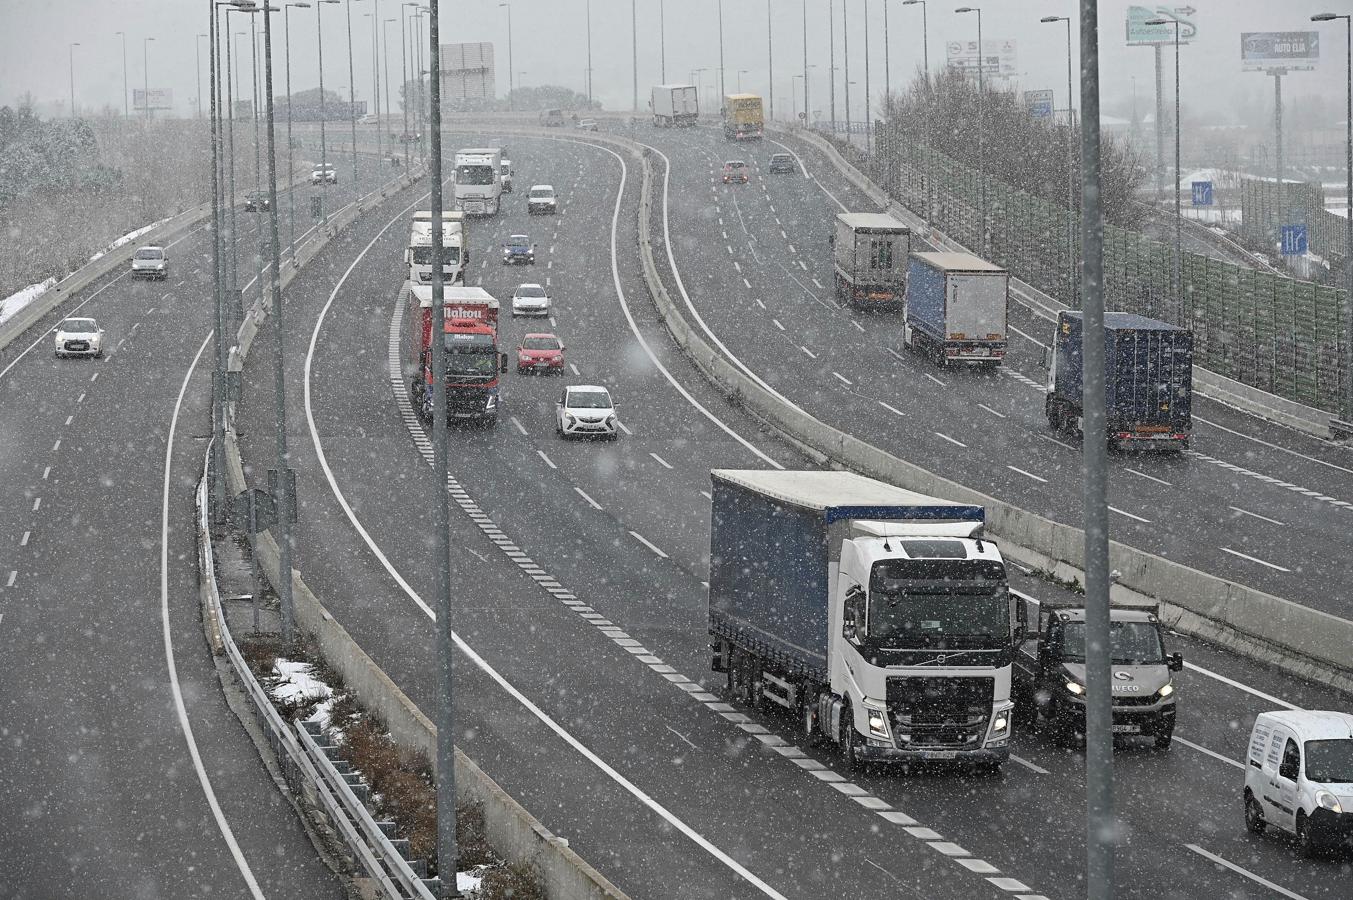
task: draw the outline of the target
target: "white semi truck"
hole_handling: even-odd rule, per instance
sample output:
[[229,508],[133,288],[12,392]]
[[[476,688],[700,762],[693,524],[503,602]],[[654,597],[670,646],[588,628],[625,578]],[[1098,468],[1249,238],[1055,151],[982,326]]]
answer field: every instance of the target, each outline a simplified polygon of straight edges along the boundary
[[469,215],[497,215],[503,188],[501,176],[502,151],[498,148],[469,148],[457,151],[454,156],[455,174],[455,208]]
[[654,124],[658,127],[691,126],[697,123],[699,115],[698,92],[696,86],[684,84],[653,85],[650,103],[654,118]]
[[[414,213],[411,229],[410,242],[405,254],[405,260],[409,267],[408,278],[411,283],[427,285],[432,281],[432,211],[420,210]],[[443,282],[449,285],[463,280],[463,272],[468,260],[468,252],[464,239],[464,213],[457,210],[448,210],[443,212],[442,240],[443,244]]]
[[924,496],[848,472],[713,470],[708,610],[714,671],[726,672],[731,697],[754,706],[767,701],[793,711],[806,741],[824,738],[840,746],[848,769],[864,762],[953,760],[991,769],[1007,761],[1012,730],[1011,669],[1017,630],[1002,556],[994,543],[983,537],[984,508]]

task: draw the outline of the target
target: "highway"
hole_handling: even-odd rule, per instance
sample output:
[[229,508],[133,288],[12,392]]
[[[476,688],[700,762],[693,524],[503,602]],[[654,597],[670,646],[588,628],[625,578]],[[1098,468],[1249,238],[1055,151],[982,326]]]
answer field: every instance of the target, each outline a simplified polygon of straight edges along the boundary
[[[704,609],[708,538],[708,471],[715,467],[812,466],[712,391],[669,341],[644,290],[633,233],[639,182],[636,161],[568,141],[510,138],[518,188],[499,216],[468,224],[473,261],[467,278],[504,300],[519,281],[547,283],[555,299],[554,329],[577,371],[561,378],[505,375],[502,419],[494,429],[452,428],[450,471],[459,740],[468,755],[591,863],[634,897],[692,897],[1073,897],[1082,891],[1084,758],[1033,733],[1017,735],[1014,760],[998,775],[980,778],[946,769],[846,774],[833,754],[800,744],[791,721],[729,703],[710,668]],[[1033,391],[1040,377],[1030,343],[1013,354],[1010,376],[977,377],[928,371],[919,360],[886,354],[892,319],[845,315],[811,279],[826,282],[826,228],[835,206],[817,184],[793,177],[728,189],[710,180],[715,161],[772,149],[729,151],[707,130],[661,135],[636,130],[673,159],[672,244],[678,271],[694,306],[726,347],[800,406],[921,464],[1068,522],[1080,496],[1074,449],[1050,443]],[[409,191],[366,216],[302,272],[289,293],[288,410],[301,502],[297,565],[336,618],[426,711],[434,699],[430,494],[444,486],[426,462],[426,434],[407,408],[399,354],[402,252],[418,191]],[[1337,695],[1179,637],[1174,643],[1193,664],[1182,675],[1177,745],[1165,754],[1134,745],[1117,754],[1118,797],[1127,832],[1119,859],[1122,897],[1273,897],[1336,898],[1344,892],[1329,863],[1300,861],[1282,842],[1248,836],[1240,819],[1241,756],[1254,714],[1282,704],[1339,708]],[[1293,566],[1243,576],[1255,585],[1325,585],[1345,575],[1318,556],[1336,546],[1311,519],[1347,515],[1347,510],[1197,458],[1117,460],[1113,504],[1151,523],[1125,518],[1125,539],[1215,565],[1227,556],[1210,542]],[[1204,403],[1200,454],[1346,496],[1347,476],[1334,450]],[[564,443],[553,436],[552,403],[564,382],[608,385],[626,429],[616,444]],[[246,461],[271,459],[268,343],[261,343],[247,369],[242,421]],[[536,266],[504,270],[496,251],[505,235],[523,230],[539,244]],[[527,218],[524,188],[547,181],[561,192],[558,217]],[[1222,511],[1231,505],[1286,523],[1270,534]],[[505,347],[540,326],[504,317]],[[1015,586],[1043,598],[1057,589],[1015,572]],[[806,165],[845,203],[856,204],[810,156]],[[482,146],[495,136],[447,134],[447,147]],[[1014,324],[1035,337],[1047,326],[1020,315]]]
[[[318,898],[347,896],[339,879],[325,866],[222,693],[200,620],[193,495],[210,429],[212,296],[210,231],[200,225],[170,243],[171,275],[164,282],[133,282],[123,269],[92,285],[0,354],[0,421],[15,423],[0,430],[0,655],[0,894],[14,898],[113,896]],[[103,360],[53,359],[49,328],[64,315],[94,315],[106,332]],[[265,218],[240,212],[241,283],[255,296],[253,247]],[[332,204],[354,197],[352,184],[329,189]],[[362,179],[369,187],[378,173],[368,167]]]

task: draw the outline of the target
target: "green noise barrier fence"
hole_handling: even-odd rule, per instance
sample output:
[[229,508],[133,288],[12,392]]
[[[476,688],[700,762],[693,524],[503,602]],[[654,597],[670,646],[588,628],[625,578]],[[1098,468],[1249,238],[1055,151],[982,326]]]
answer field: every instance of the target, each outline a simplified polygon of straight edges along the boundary
[[[1195,361],[1200,366],[1267,392],[1335,414],[1341,406],[1341,372],[1347,358],[1342,312],[1346,291],[1249,269],[1184,251],[1180,291],[1175,292],[1175,248],[1131,231],[1106,224],[1104,238],[1106,308],[1132,312],[1191,328],[1195,336]],[[975,170],[881,128],[867,171],[894,200],[924,216],[928,204],[933,226],[1012,272],[1015,276],[1073,308],[1080,308],[1079,279],[1069,280],[1080,254],[1079,216],[988,175],[985,180],[985,224],[982,215],[982,180]],[[1068,228],[1073,226],[1072,243],[1068,245]],[[997,157],[999,165],[1012,164]]]

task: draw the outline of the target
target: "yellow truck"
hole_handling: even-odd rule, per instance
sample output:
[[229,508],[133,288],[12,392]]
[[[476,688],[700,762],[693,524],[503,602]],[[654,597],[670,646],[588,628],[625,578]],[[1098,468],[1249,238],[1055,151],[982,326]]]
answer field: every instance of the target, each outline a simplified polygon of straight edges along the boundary
[[734,94],[725,96],[723,111],[723,127],[725,139],[729,141],[758,140],[763,136],[764,124],[762,98],[754,94]]

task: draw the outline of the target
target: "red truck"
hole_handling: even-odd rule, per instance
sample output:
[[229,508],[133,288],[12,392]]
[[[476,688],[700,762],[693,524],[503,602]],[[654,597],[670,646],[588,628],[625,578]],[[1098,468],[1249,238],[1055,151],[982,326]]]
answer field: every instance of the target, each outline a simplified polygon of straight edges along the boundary
[[[496,425],[499,404],[500,374],[507,371],[507,355],[499,350],[497,333],[499,302],[481,287],[444,286],[445,329],[444,333],[447,421],[470,420]],[[431,358],[433,323],[432,289],[430,285],[412,284],[409,289],[406,313],[409,323],[409,371],[417,373],[412,379],[411,392],[414,408],[425,422],[432,422],[434,385]]]

